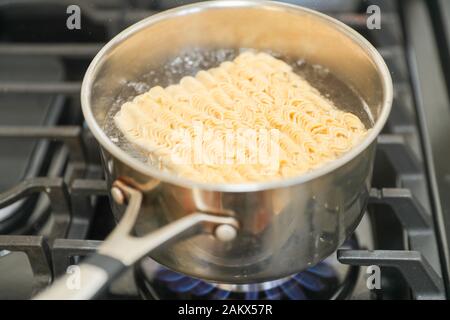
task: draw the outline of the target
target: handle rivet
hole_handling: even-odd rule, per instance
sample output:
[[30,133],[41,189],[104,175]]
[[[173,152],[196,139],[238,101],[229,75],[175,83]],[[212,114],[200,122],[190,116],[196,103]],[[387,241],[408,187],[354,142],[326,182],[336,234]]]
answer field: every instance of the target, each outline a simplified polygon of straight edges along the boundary
[[230,241],[236,238],[237,234],[237,229],[232,226],[227,224],[223,224],[216,227],[216,228],[214,233],[216,238],[222,241],[227,242],[225,241]]
[[123,205],[125,201],[125,197],[122,191],[117,187],[112,187],[111,191],[111,195],[113,199],[117,204],[122,205]]

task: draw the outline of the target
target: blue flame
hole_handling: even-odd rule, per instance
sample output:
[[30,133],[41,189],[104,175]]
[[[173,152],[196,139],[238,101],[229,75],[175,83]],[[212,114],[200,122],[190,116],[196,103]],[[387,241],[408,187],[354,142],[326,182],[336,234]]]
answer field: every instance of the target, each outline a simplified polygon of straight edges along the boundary
[[271,289],[265,290],[265,294],[267,298],[267,299],[272,300],[277,300],[281,299],[282,295],[282,294],[281,290],[277,287]]
[[183,277],[182,279],[169,283],[168,286],[172,291],[177,292],[184,293],[189,292],[198,285],[201,281],[201,280],[194,279],[189,277]]
[[193,288],[192,293],[197,296],[202,296],[206,295],[215,289],[215,286],[211,284],[204,282],[200,282],[198,285]]
[[[290,279],[276,287],[261,291],[250,291],[239,294],[245,299],[250,300],[263,299],[276,300],[285,298],[295,300],[304,300],[309,298],[307,293],[312,292],[319,293],[326,290],[329,279],[336,278],[336,270],[327,263],[322,262],[317,265],[301,273],[295,275]],[[206,282],[202,280],[189,277],[167,269],[161,268],[156,275],[156,279],[165,282],[168,288],[175,293],[191,294],[195,296],[217,300],[227,299],[231,295],[237,293],[221,289],[215,285]]]
[[290,280],[290,281],[284,283],[280,285],[281,288],[286,295],[292,300],[306,300],[307,298],[304,292],[300,286],[294,281]]
[[213,293],[212,298],[214,300],[225,300],[231,293],[231,291],[224,290],[220,289],[218,289]]
[[321,277],[328,278],[335,278],[336,276],[336,270],[329,265],[329,264],[322,262],[313,267],[309,268],[307,271],[311,273],[313,273]]
[[245,300],[257,300],[259,295],[259,292],[257,291],[249,291],[245,293]]
[[320,291],[324,290],[326,285],[321,278],[313,274],[307,272],[303,272],[295,275],[293,277],[297,282],[305,288],[310,290],[313,291]]
[[161,268],[162,269],[158,270],[157,278],[164,281],[170,282],[177,281],[185,277],[184,275],[174,272],[170,270]]

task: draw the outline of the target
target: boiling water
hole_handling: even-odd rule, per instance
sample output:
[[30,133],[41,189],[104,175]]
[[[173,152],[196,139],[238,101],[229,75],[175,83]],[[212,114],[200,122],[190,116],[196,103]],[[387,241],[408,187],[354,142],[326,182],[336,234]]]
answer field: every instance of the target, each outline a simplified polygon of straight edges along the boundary
[[[115,125],[113,118],[124,102],[132,100],[134,97],[147,91],[151,88],[158,85],[164,87],[177,83],[185,76],[193,76],[199,71],[219,66],[221,62],[232,60],[246,49],[224,49],[207,51],[199,49],[191,49],[170,60],[159,70],[150,71],[136,81],[124,81],[122,93],[111,107],[109,111],[103,129],[109,138],[124,151],[143,162],[152,165],[149,157],[127,141]],[[291,65],[294,71],[305,79],[340,109],[347,112],[351,112],[360,118],[366,128],[371,128],[374,122],[368,106],[356,92],[327,69],[318,65],[313,65],[303,60],[288,59],[276,53],[268,52],[273,56],[282,60]]]

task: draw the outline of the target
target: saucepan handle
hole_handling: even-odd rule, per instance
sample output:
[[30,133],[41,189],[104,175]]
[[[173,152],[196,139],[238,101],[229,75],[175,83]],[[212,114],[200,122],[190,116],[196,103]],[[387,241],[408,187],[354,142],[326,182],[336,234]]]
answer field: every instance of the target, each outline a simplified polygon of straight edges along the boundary
[[123,216],[116,227],[98,249],[97,253],[85,259],[73,273],[66,275],[55,281],[53,285],[39,294],[34,298],[40,300],[80,300],[93,298],[107,288],[111,281],[117,278],[123,271],[153,250],[169,240],[182,236],[187,232],[211,232],[219,241],[229,241],[235,238],[239,224],[233,217],[221,216],[197,212],[188,215],[162,227],[145,236],[137,238],[130,235],[134,226],[142,201],[142,193],[117,180],[113,185],[111,192],[114,201],[120,204],[126,203],[127,207]]

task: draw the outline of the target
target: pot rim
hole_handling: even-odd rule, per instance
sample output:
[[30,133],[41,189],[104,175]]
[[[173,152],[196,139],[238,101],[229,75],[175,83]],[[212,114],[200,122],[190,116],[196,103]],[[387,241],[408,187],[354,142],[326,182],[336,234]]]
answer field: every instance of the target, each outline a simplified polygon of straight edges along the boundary
[[[359,155],[375,141],[385,124],[391,111],[393,98],[393,87],[391,75],[385,62],[378,51],[361,35],[345,24],[329,16],[314,10],[295,5],[270,1],[240,0],[227,1],[223,0],[216,0],[192,4],[179,7],[156,14],[142,20],[129,27],[110,40],[97,54],[89,66],[83,80],[81,90],[81,99],[82,111],[89,128],[102,148],[106,149],[110,154],[133,169],[146,176],[183,187],[201,189],[206,191],[229,192],[253,192],[288,187],[304,183],[325,175],[348,163]],[[301,12],[313,15],[334,27],[354,42],[371,58],[381,75],[382,85],[384,96],[380,115],[366,137],[359,144],[337,159],[309,172],[293,177],[265,182],[237,183],[233,184],[219,183],[205,183],[192,180],[153,168],[133,157],[112,142],[98,124],[93,114],[90,102],[94,79],[107,53],[126,40],[135,33],[151,25],[173,17],[186,15],[207,10],[225,8],[236,8],[239,7],[256,7],[267,10],[286,10],[292,12]]]

